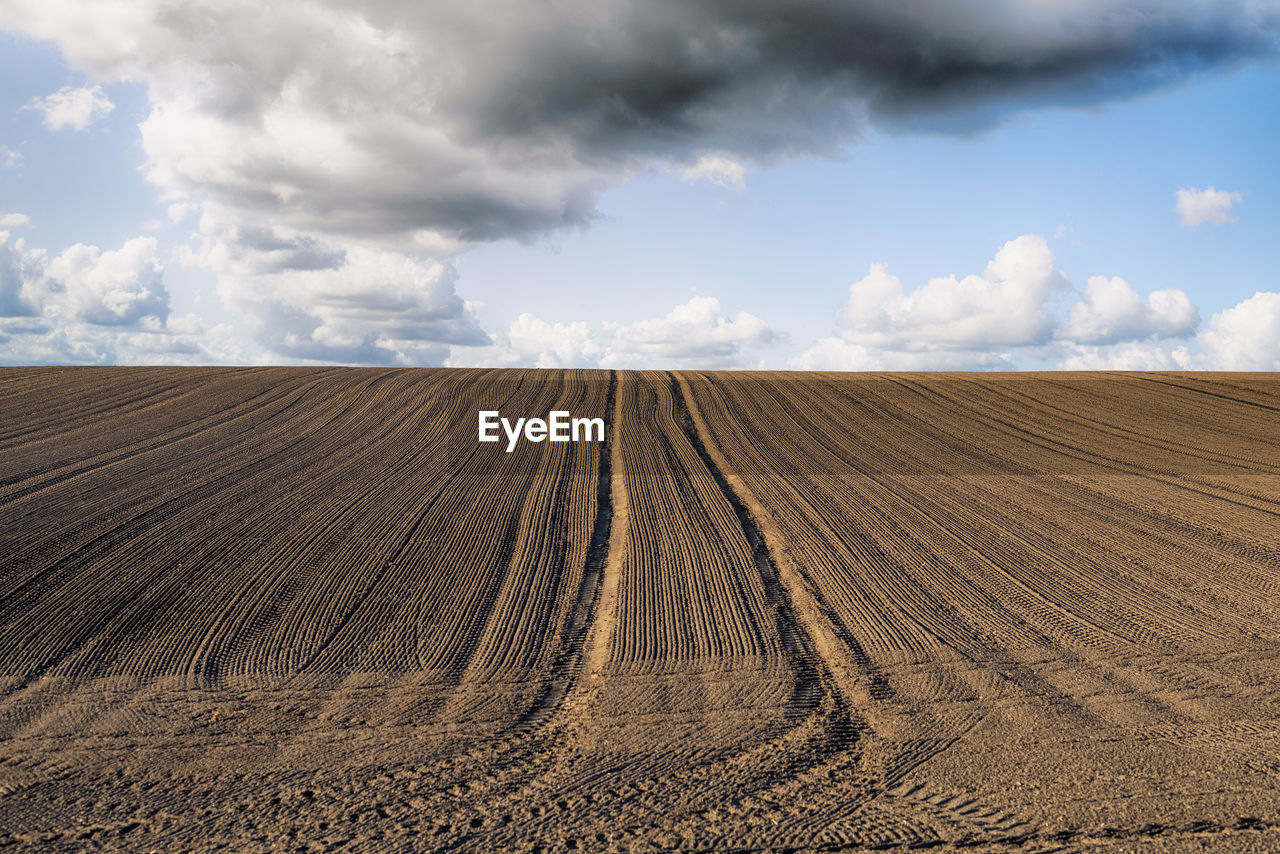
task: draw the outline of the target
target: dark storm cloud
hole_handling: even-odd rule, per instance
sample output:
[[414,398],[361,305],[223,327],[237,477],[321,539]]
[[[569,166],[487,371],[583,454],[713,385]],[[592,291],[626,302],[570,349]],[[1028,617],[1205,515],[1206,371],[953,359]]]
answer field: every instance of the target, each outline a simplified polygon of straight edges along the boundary
[[151,180],[178,197],[202,198],[289,231],[293,246],[243,248],[280,266],[313,270],[339,261],[334,249],[302,241],[305,234],[447,253],[473,242],[529,237],[591,222],[598,194],[650,165],[688,165],[709,152],[763,160],[800,152],[833,153],[869,127],[968,131],[993,124],[1010,111],[1055,104],[1093,105],[1147,91],[1200,71],[1274,53],[1280,28],[1278,0],[1162,1],[1050,0],[580,0],[436,2],[304,0],[289,4],[163,3],[158,0],[124,0],[76,10],[74,26],[59,4],[27,4],[14,26],[58,41],[73,60],[101,77],[147,81],[153,112],[140,126]]
[[1093,104],[1167,84],[1202,69],[1268,54],[1276,48],[1280,17],[1271,3],[935,2],[842,2],[822,0],[775,2],[648,0],[624,5],[612,19],[533,30],[477,92],[471,92],[474,125],[481,136],[566,138],[586,157],[618,158],[636,154],[683,157],[687,148],[715,148],[763,156],[795,149],[827,149],[858,131],[865,120],[897,125],[921,124],[939,118],[969,125],[991,123],[1008,109],[1041,104]]

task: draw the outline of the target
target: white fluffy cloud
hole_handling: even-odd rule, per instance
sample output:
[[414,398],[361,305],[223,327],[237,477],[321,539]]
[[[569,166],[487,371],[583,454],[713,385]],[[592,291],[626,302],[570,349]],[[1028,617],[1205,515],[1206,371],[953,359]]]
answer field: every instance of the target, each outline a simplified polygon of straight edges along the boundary
[[1065,327],[1061,331],[1061,337],[1084,344],[1099,345],[1152,338],[1184,337],[1194,332],[1199,323],[1199,312],[1184,292],[1176,289],[1165,289],[1152,292],[1144,304],[1139,294],[1124,279],[1117,277],[1094,276],[1089,278],[1081,301],[1071,308]]
[[46,318],[0,318],[0,364],[45,364],[198,365],[243,363],[246,357],[235,338],[234,331],[227,324],[208,327],[194,314],[178,317],[170,316],[166,324],[153,328],[124,329],[81,323],[56,322]]
[[813,345],[787,362],[791,368],[801,370],[858,371],[985,370],[1012,370],[1017,368],[1012,352],[1002,352],[991,350],[912,351],[885,349],[858,344],[841,337],[819,338]]
[[1003,244],[981,275],[935,277],[911,292],[904,291],[901,280],[881,264],[873,264],[867,276],[851,285],[848,300],[839,313],[841,337],[820,340],[814,347],[792,360],[794,368],[866,366],[870,369],[907,369],[911,367],[989,367],[1009,364],[1009,348],[1043,344],[1051,337],[1055,322],[1049,310],[1049,300],[1068,285],[1065,276],[1055,269],[1053,254],[1042,236],[1029,234]]
[[531,314],[520,315],[506,330],[496,334],[488,347],[455,347],[447,364],[455,366],[476,365],[533,365],[539,367],[668,368],[731,368],[752,365],[751,353],[776,341],[779,337],[762,319],[742,311],[731,317],[724,313],[717,298],[697,296],[672,309],[665,317],[626,323],[606,322],[594,331],[586,323],[548,323]]
[[47,312],[71,320],[106,326],[135,326],[146,318],[154,318],[163,324],[169,313],[169,296],[162,281],[163,270],[157,258],[157,245],[154,238],[140,237],[127,240],[118,250],[101,251],[98,247],[76,243],[48,262],[44,276],[34,294],[36,302]]
[[146,320],[163,325],[169,311],[169,295],[162,282],[162,268],[156,256],[157,246],[153,238],[131,238],[117,250],[101,251],[98,247],[75,244],[51,259],[44,249],[28,249],[21,238],[9,244],[9,233],[0,231],[0,312],[7,316],[38,316],[72,322],[115,327],[137,327]]
[[439,364],[447,355],[449,345],[480,345],[488,340],[454,290],[455,272],[450,264],[387,251],[358,247],[341,254],[334,266],[317,265],[309,270],[287,265],[272,270],[250,267],[246,273],[225,275],[220,279],[219,292],[224,302],[247,321],[257,341],[273,354],[294,359],[375,364]]
[[771,344],[777,336],[761,318],[742,311],[731,318],[722,313],[719,301],[712,297],[694,297],[659,319],[643,320],[628,324],[606,323],[605,330],[609,340],[609,353],[600,361],[603,367],[642,365],[666,365],[713,368],[737,366],[741,364],[744,349]]
[[1235,306],[1214,314],[1198,340],[1204,352],[1197,366],[1211,370],[1280,371],[1280,292],[1259,292]]
[[1068,370],[1170,371],[1194,369],[1195,359],[1187,346],[1172,347],[1149,342],[1126,342],[1118,344],[1093,346],[1087,345],[1069,345],[1069,354],[1058,362],[1057,368]]
[[73,129],[77,131],[85,130],[96,121],[108,115],[116,108],[100,85],[90,87],[74,88],[66,85],[56,92],[43,98],[35,98],[27,107],[44,113],[44,123],[51,130]]
[[1046,305],[1055,292],[1067,286],[1066,278],[1055,269],[1053,255],[1043,237],[1029,234],[1003,244],[982,275],[936,277],[910,293],[905,293],[898,278],[889,274],[883,265],[873,265],[867,277],[851,285],[849,300],[839,314],[850,342],[891,349],[962,350],[1043,343],[1050,336],[1053,322]]
[[1103,346],[1071,345],[1069,355],[1058,363],[1059,368],[1079,370],[1183,370],[1280,371],[1280,292],[1257,292],[1252,296],[1213,315],[1206,326],[1187,344],[1174,346],[1155,340],[1127,342]]
[[229,328],[206,329],[195,316],[172,317],[153,238],[132,238],[118,249],[105,251],[78,243],[53,257],[45,250],[28,248],[22,239],[11,241],[9,232],[0,231],[0,360],[9,363],[137,363],[239,361]]
[[18,151],[11,149],[6,146],[0,145],[0,168],[17,168],[23,164],[23,155]]
[[508,367],[527,366],[542,368],[599,367],[601,359],[607,351],[599,339],[601,335],[584,322],[554,323],[545,321],[531,313],[524,313],[511,322],[507,329],[494,332],[489,345],[454,347],[445,364],[453,367],[476,366]]
[[1215,315],[1201,328],[1199,310],[1184,292],[1174,289],[1155,290],[1144,300],[1129,283],[1120,277],[1091,276],[1077,301],[1064,314],[1053,310],[1052,296],[1066,286],[1066,278],[1055,269],[1052,253],[1041,237],[1025,235],[1003,246],[982,275],[933,279],[908,293],[883,265],[873,265],[868,275],[851,286],[849,300],[838,313],[839,336],[821,338],[788,362],[792,368],[838,370],[956,370],[1017,369],[1028,358],[1056,361],[1057,368],[1076,370],[1280,370],[1280,293],[1261,292]]
[[742,164],[726,156],[710,154],[701,156],[694,164],[683,170],[682,179],[689,182],[706,181],[722,187],[742,190],[745,186],[747,171]]
[[1242,201],[1243,195],[1238,192],[1220,191],[1211,186],[1204,189],[1184,188],[1176,191],[1176,210],[1184,226],[1193,228],[1205,223],[1220,225],[1236,221],[1230,214],[1233,205]]
[[26,215],[18,213],[10,213],[0,212],[0,229],[6,229],[26,227],[31,223],[30,217]]

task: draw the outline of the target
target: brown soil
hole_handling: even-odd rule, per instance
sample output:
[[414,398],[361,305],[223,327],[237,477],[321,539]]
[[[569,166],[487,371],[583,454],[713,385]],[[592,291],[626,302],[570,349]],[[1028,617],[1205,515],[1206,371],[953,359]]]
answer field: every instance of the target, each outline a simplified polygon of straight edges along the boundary
[[[650,849],[1280,851],[1280,376],[1240,374],[830,374],[311,369],[22,369],[0,369],[0,850],[646,850]],[[540,416],[555,408],[608,419],[607,444],[477,444],[476,410]]]

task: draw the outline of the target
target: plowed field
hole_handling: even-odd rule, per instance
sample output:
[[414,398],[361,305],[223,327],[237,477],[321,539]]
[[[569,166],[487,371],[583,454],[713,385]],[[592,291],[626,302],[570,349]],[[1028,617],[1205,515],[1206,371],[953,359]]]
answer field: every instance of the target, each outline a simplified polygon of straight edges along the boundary
[[[478,370],[21,368],[0,370],[0,850],[689,850],[1280,850],[1280,376],[1238,374],[822,374]],[[544,417],[550,409],[607,420],[605,443],[478,444],[476,412]]]

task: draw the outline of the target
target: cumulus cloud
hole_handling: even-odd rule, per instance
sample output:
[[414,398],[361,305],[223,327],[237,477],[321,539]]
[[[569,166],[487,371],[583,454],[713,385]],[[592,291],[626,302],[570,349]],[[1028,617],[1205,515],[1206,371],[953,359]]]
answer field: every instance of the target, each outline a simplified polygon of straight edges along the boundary
[[496,334],[488,347],[455,347],[447,363],[452,366],[485,365],[532,365],[538,367],[667,368],[735,368],[751,363],[750,352],[780,339],[764,320],[744,311],[728,317],[716,298],[699,296],[673,308],[665,317],[627,323],[605,322],[595,331],[586,323],[548,323],[531,314],[522,314],[507,329]]
[[790,368],[802,370],[859,371],[983,370],[1012,370],[1017,368],[1012,353],[987,350],[959,351],[909,351],[885,349],[854,343],[842,337],[819,338],[806,350],[788,360]]
[[43,249],[27,247],[22,239],[11,241],[9,232],[0,232],[0,361],[11,363],[138,363],[238,361],[239,355],[228,327],[207,328],[194,316],[170,317],[169,294],[163,283],[156,243],[153,238],[132,238],[118,249],[104,251],[97,247],[77,244],[52,257]]
[[0,317],[0,364],[17,365],[30,364],[179,365],[236,364],[245,362],[245,356],[231,327],[224,324],[208,327],[194,314],[170,318],[167,324],[153,329],[124,330],[81,323],[56,322],[46,318],[24,318]]
[[196,210],[197,206],[190,202],[176,202],[168,205],[167,210],[167,214],[168,218],[171,223],[179,223],[187,219]]
[[899,278],[890,274],[884,264],[873,264],[867,276],[851,285],[848,301],[838,313],[846,343],[884,350],[974,351],[1047,342],[1054,324],[1048,310],[1048,300],[1068,283],[1055,266],[1052,252],[1042,236],[1029,234],[1003,244],[981,275],[935,277],[913,291],[905,292]]
[[37,110],[44,114],[44,124],[51,130],[73,129],[77,131],[85,130],[96,121],[110,114],[116,108],[101,87],[96,85],[91,87],[74,88],[66,85],[56,92],[43,98],[32,99],[27,108]]
[[743,165],[723,155],[703,155],[692,165],[683,170],[682,179],[689,182],[708,181],[718,186],[742,190],[745,186],[746,170]]
[[102,326],[135,327],[148,317],[162,324],[167,316],[169,295],[162,282],[162,269],[156,257],[157,246],[154,238],[135,238],[128,240],[117,250],[101,251],[98,247],[75,244],[51,259],[44,249],[28,249],[21,238],[10,245],[8,232],[0,232],[0,312],[8,316],[37,316]]
[[104,326],[135,326],[145,318],[151,317],[162,323],[168,316],[169,295],[162,282],[162,268],[157,258],[157,245],[154,238],[140,237],[127,240],[118,250],[101,251],[98,247],[76,243],[51,260],[46,267],[44,277],[33,290],[34,299],[48,311],[66,319]]
[[23,155],[19,152],[2,145],[0,145],[0,168],[17,168],[21,166],[23,162]]
[[489,344],[482,346],[454,347],[445,364],[453,367],[476,366],[507,367],[527,366],[546,368],[598,367],[607,350],[600,340],[600,334],[584,322],[546,322],[532,313],[523,313],[511,322],[507,328],[494,333]]
[[28,291],[32,283],[41,280],[47,254],[40,250],[28,251],[22,238],[10,245],[10,232],[0,230],[0,317],[24,317],[38,314],[38,309]]
[[1060,368],[1076,370],[1176,370],[1269,371],[1280,370],[1280,292],[1257,292],[1252,296],[1213,315],[1206,326],[1189,343],[1175,346],[1156,340],[1134,341],[1098,346],[1070,344],[1068,355],[1057,364]]
[[1072,345],[1068,356],[1059,361],[1057,368],[1068,370],[1164,371],[1171,370],[1186,370],[1194,367],[1195,359],[1187,346],[1170,347],[1146,342],[1125,342],[1119,344],[1095,346]]
[[153,110],[141,127],[152,179],[169,190],[206,194],[226,204],[266,214],[302,230],[403,237],[423,228],[468,241],[527,235],[591,220],[595,195],[651,158],[695,165],[700,151],[762,158],[798,151],[827,151],[858,136],[869,122],[890,123],[953,114],[988,117],[1033,104],[1095,102],[1164,84],[1205,67],[1268,53],[1276,47],[1280,13],[1273,3],[1239,0],[1211,4],[1162,0],[954,3],[825,0],[780,4],[665,0],[563,1],[536,8],[509,0],[454,4],[369,3],[309,0],[289,4],[121,2],[83,5],[14,0],[7,15],[9,27],[58,42],[72,62],[102,78],[147,82]]
[[739,364],[744,348],[766,345],[775,341],[776,335],[762,319],[746,312],[740,312],[731,318],[722,313],[717,298],[700,296],[676,307],[663,318],[639,321],[628,324],[605,324],[605,330],[610,340],[610,351],[600,363],[605,367],[617,366],[671,364],[678,367],[730,367]]
[[[1003,244],[981,276],[935,278],[908,292],[883,264],[873,264],[867,276],[851,285],[848,300],[837,314],[839,335],[822,338],[788,362],[792,368],[840,370],[1013,370],[1027,359],[1056,359],[1060,369],[1175,370],[1235,362],[1211,355],[1222,350],[1212,329],[1185,344],[1171,343],[1171,339],[1191,339],[1200,324],[1200,312],[1184,292],[1174,289],[1155,290],[1145,299],[1121,277],[1090,276],[1079,300],[1063,316],[1054,299],[1070,286],[1066,276],[1056,269],[1053,254],[1043,237],[1028,234]],[[1217,328],[1234,330],[1239,320],[1214,319]],[[1264,338],[1265,331],[1247,335],[1253,346]]]
[[[215,203],[205,204],[193,244],[180,248],[178,255],[183,264],[217,273],[229,274],[242,277],[293,270],[306,271],[337,269],[345,262],[345,252],[331,241],[317,238],[297,230],[239,217],[232,211]],[[171,221],[181,221],[173,219],[175,206],[170,205]],[[182,217],[180,207],[175,215]]]
[[18,213],[10,213],[0,212],[0,229],[7,229],[25,227],[31,224],[30,216]]
[[250,266],[245,274],[222,276],[218,290],[225,304],[247,319],[256,340],[274,354],[294,359],[367,364],[438,364],[447,356],[449,345],[481,345],[489,341],[454,290],[455,270],[442,261],[426,261],[404,254],[358,247],[342,254],[336,264],[309,268],[283,267],[267,270]]
[[1236,221],[1229,213],[1233,205],[1243,200],[1242,193],[1222,191],[1211,186],[1202,190],[1193,188],[1179,189],[1176,193],[1176,210],[1184,227],[1194,228],[1204,223],[1221,225]]
[[1259,292],[1235,306],[1214,314],[1198,340],[1204,351],[1198,366],[1210,370],[1269,371],[1280,370],[1280,292]]
[[1127,281],[1118,277],[1093,276],[1089,278],[1081,301],[1071,308],[1065,327],[1059,332],[1063,337],[1084,344],[1113,344],[1121,341],[1154,338],[1185,337],[1194,332],[1199,323],[1199,312],[1185,292],[1175,289],[1158,290],[1151,293],[1145,303]]
[[1050,311],[1050,299],[1069,284],[1064,275],[1056,269],[1053,254],[1042,235],[1026,234],[1002,245],[981,275],[937,277],[909,292],[884,264],[872,264],[867,276],[851,284],[848,300],[838,312],[840,336],[820,339],[811,348],[789,360],[792,367],[802,369],[867,370],[974,369],[1013,368],[1013,348],[1045,344],[1052,336],[1056,321]]

